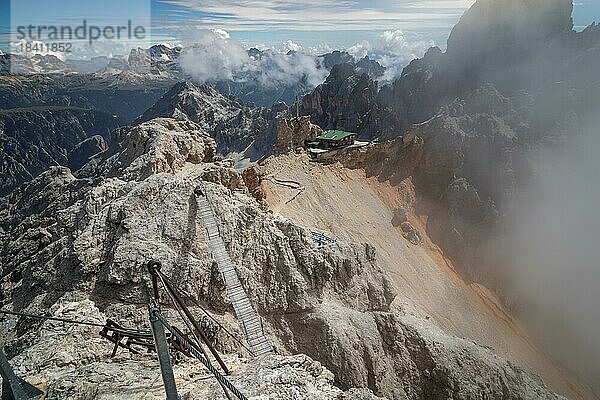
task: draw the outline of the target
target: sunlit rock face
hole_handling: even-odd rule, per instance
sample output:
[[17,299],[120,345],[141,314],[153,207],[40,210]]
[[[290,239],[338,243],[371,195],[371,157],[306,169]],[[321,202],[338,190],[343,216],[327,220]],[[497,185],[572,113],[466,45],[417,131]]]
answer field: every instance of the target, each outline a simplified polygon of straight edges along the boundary
[[211,86],[183,82],[177,84],[139,118],[137,122],[147,121],[159,117],[167,117],[179,120],[188,120],[197,124],[217,141],[219,154],[225,156],[235,153],[255,160],[271,150],[275,140],[278,117],[287,111],[287,107],[283,105],[276,105],[270,109],[247,104],[232,96],[224,95]]

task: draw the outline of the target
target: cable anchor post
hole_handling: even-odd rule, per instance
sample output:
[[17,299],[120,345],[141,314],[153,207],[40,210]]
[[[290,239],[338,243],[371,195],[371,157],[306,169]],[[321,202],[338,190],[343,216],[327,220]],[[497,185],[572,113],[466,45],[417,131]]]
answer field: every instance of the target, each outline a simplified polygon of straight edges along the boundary
[[147,267],[152,279],[153,297],[150,301],[148,306],[149,316],[152,332],[160,366],[167,400],[179,400],[174,374],[169,352],[169,348],[163,324],[160,319],[160,310],[158,305],[159,299],[159,291],[158,286],[159,272],[162,266],[160,262],[155,260],[148,261]]

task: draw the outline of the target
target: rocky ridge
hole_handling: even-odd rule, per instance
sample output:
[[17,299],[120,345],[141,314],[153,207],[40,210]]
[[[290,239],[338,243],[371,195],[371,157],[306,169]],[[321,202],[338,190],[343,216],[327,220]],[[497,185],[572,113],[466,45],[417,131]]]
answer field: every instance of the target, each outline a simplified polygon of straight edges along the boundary
[[[194,80],[182,66],[187,54],[194,51],[194,46],[185,48],[163,44],[158,44],[145,49],[141,48],[133,49],[127,56],[105,57],[93,57],[89,60],[76,60],[68,59],[63,61],[52,55],[39,55],[29,58],[16,54],[0,54],[0,76],[24,76],[50,75],[57,78],[68,76],[94,80],[109,80],[115,85],[139,86],[150,83],[155,86],[179,81]],[[261,50],[252,48],[247,50],[248,62],[255,64],[243,71],[236,71],[235,76],[230,79],[210,80],[203,82],[214,86],[223,94],[236,97],[244,101],[268,108],[279,102],[292,103],[302,96],[313,90],[316,83],[309,81],[307,74],[296,76],[288,76],[289,72],[277,67],[280,63],[292,65],[309,60],[314,64],[314,69],[325,75],[338,63],[349,63],[360,73],[364,73],[374,79],[382,78],[386,68],[368,57],[358,60],[345,51],[335,51],[317,56],[310,56],[291,51],[284,55],[272,50]]]
[[75,73],[75,70],[54,55],[45,55],[37,54],[30,58],[18,55],[1,53],[0,56],[0,75],[7,75],[11,74],[16,75],[26,75],[41,74],[39,73],[62,75]]
[[176,85],[168,92],[152,107],[145,112],[137,121],[145,121],[158,117],[168,117],[183,120],[189,120],[197,123],[214,138],[218,144],[219,153],[224,156],[228,156],[235,152],[237,158],[247,158],[255,160],[270,152],[275,139],[277,126],[277,119],[281,116],[286,114],[288,109],[284,104],[278,104],[269,109],[245,103],[235,97],[223,95],[213,87],[205,85],[198,86],[188,82],[183,82]]

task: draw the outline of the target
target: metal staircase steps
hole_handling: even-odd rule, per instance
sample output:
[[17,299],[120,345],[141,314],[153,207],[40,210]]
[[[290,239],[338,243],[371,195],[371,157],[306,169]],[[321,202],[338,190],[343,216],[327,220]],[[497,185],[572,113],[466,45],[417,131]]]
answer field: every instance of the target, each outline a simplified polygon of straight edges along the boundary
[[225,283],[228,295],[232,303],[237,317],[240,322],[246,338],[252,352],[256,356],[267,354],[272,354],[274,350],[272,345],[268,338],[265,334],[262,323],[258,315],[253,308],[251,303],[239,279],[235,266],[231,260],[220,235],[214,214],[207,197],[203,191],[196,191],[196,198],[198,206],[198,213],[207,232],[208,241],[211,252]]

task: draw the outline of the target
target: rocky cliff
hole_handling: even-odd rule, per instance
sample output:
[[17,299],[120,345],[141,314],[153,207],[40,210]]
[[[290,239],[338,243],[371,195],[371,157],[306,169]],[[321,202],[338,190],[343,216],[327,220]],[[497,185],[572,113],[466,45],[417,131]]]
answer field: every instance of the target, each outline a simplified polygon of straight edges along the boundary
[[197,123],[216,140],[220,154],[226,156],[236,153],[236,158],[248,158],[255,160],[270,152],[276,139],[277,119],[287,113],[287,107],[283,104],[276,105],[269,109],[254,106],[243,102],[235,97],[223,95],[213,87],[204,85],[198,86],[188,82],[183,82],[176,85],[168,92],[152,107],[145,112],[137,121],[145,121],[158,117],[169,117],[182,120],[189,120]]
[[339,64],[333,67],[331,73],[323,84],[318,86],[313,92],[302,99],[300,109],[301,115],[309,115],[314,123],[326,129],[338,128],[354,132],[365,129],[367,124],[367,118],[373,106],[378,90],[377,84],[365,74],[358,75],[351,64]]
[[304,117],[294,117],[286,119],[281,119],[278,124],[276,136],[276,146],[281,151],[287,151],[294,150],[299,147],[301,148],[305,146],[305,141],[314,141],[318,136],[322,135],[323,131],[318,125],[311,123],[310,117],[306,116]]
[[[214,160],[215,141],[194,122],[155,118],[125,131],[118,151],[91,169],[87,178],[76,178],[66,167],[53,168],[2,200],[0,221],[3,306],[14,310],[102,320],[105,316],[137,328],[147,327],[145,302],[148,277],[143,265],[150,257],[164,261],[164,272],[200,302],[230,331],[241,334],[220,277],[212,262],[192,191],[203,181],[214,207],[222,236],[239,274],[279,353],[287,354],[303,352],[324,363],[335,375],[335,383],[343,390],[358,387],[372,389],[377,395],[398,399],[496,398],[502,396],[518,399],[557,398],[536,378],[473,343],[444,334],[423,320],[415,320],[391,304],[396,296],[388,278],[378,265],[378,256],[371,244],[340,241],[325,247],[314,241],[309,230],[264,210],[248,193],[239,174]],[[131,387],[127,376],[154,376],[152,357],[107,359],[110,345],[101,343],[89,330],[79,331],[57,323],[28,324],[23,318],[2,318],[2,338],[21,375],[44,383],[54,398],[76,398],[82,392],[94,393],[95,398],[112,398],[115,386],[125,385],[123,393],[132,394],[154,386],[140,381]],[[236,362],[237,344],[220,331],[218,338],[220,352],[232,354],[230,363],[249,363],[236,369],[234,380],[250,394],[268,390],[287,398],[372,398],[367,392],[357,397],[353,390],[345,394],[330,385],[331,377],[307,358],[276,358]],[[204,384],[191,387],[189,378],[182,378],[184,391],[208,390]],[[186,360],[177,368],[180,373],[198,368]],[[303,381],[302,388],[291,389],[289,382]],[[86,375],[86,383],[76,377]]]
[[[110,131],[118,126],[118,119],[113,116],[102,112],[72,107],[40,107],[20,108],[0,111],[0,181],[0,195],[7,194],[24,182],[28,181],[45,171],[51,166],[71,166],[76,168],[86,162],[88,158],[101,151],[106,144],[101,143],[110,138]],[[101,142],[96,146],[83,143],[94,137]]]

